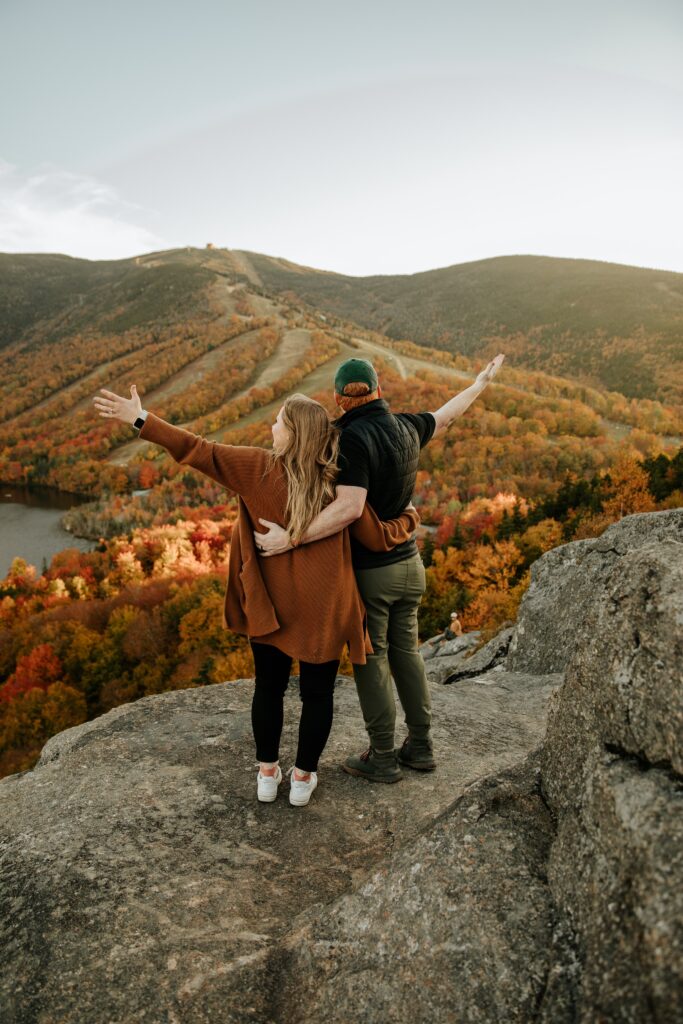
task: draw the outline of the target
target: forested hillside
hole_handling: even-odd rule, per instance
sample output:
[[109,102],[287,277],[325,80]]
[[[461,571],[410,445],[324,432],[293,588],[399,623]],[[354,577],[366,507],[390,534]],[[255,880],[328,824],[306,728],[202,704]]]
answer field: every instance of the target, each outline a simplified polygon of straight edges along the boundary
[[[331,390],[335,368],[352,353],[373,359],[393,410],[433,410],[472,382],[487,361],[455,345],[453,352],[388,337],[319,310],[286,292],[270,293],[256,260],[235,252],[208,248],[154,253],[128,260],[97,263],[57,256],[5,256],[0,259],[0,369],[0,482],[35,487],[48,484],[93,498],[67,514],[70,530],[99,542],[93,552],[66,549],[42,569],[17,559],[0,587],[0,775],[30,767],[49,735],[144,694],[216,682],[252,673],[246,640],[223,629],[220,615],[236,504],[233,496],[137,437],[131,427],[99,418],[91,401],[101,387],[126,395],[134,382],[146,408],[202,436],[229,443],[270,444],[270,426],[285,395],[297,389],[318,398],[334,413]],[[681,407],[522,367],[511,340],[500,338],[493,351],[511,352],[498,377],[452,427],[423,450],[415,500],[422,518],[420,541],[429,576],[420,625],[425,638],[443,627],[453,607],[467,629],[481,629],[484,639],[514,616],[536,557],[566,540],[599,535],[608,524],[630,513],[683,504],[683,420]],[[673,360],[670,377],[675,380],[682,364]]]
[[91,332],[97,328],[117,333],[132,327],[159,326],[206,310],[201,289],[213,278],[200,260],[177,260],[167,253],[162,261],[154,261],[154,254],[129,260],[109,261],[92,261],[59,255],[0,254],[0,349],[23,341],[25,348],[34,349],[83,331]]
[[347,318],[395,339],[407,339],[488,361],[499,350],[506,351],[509,364],[569,377],[635,397],[656,398],[674,403],[683,401],[683,274],[592,261],[530,256],[499,257],[408,275],[357,278],[307,268],[256,253],[244,253],[266,288],[302,299],[327,313]]

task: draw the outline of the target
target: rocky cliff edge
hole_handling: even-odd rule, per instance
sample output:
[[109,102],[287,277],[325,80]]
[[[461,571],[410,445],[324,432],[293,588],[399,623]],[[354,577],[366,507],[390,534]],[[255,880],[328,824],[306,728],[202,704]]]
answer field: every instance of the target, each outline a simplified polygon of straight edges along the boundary
[[[339,767],[346,753],[364,748],[365,736],[352,681],[338,677],[334,728],[321,764],[319,789],[306,809],[290,808],[284,791],[274,805],[255,801],[255,762],[250,730],[251,683],[245,680],[143,698],[49,740],[35,769],[0,781],[0,1017],[9,1023],[122,1022],[305,1024],[309,1022],[514,1022],[677,1021],[683,1013],[683,509],[626,517],[596,539],[569,543],[537,560],[516,623],[479,648],[470,636],[427,654],[434,709],[437,772],[410,773],[396,786],[373,785],[344,774]],[[286,700],[283,765],[294,755],[299,704],[294,679]]]

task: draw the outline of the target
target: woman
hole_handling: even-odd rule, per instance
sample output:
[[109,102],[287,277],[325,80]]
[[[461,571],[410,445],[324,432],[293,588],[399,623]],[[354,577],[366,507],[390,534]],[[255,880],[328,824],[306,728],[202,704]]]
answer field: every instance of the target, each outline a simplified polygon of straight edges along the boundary
[[[290,803],[298,807],[307,804],[317,784],[318,761],[329,736],[333,714],[333,688],[343,647],[348,643],[352,662],[366,664],[366,653],[373,653],[366,626],[366,615],[353,572],[348,529],[303,547],[296,546],[317,514],[334,499],[339,439],[324,407],[301,393],[287,397],[272,427],[273,451],[258,447],[227,445],[205,439],[148,412],[138,436],[163,446],[178,463],[190,465],[238,495],[239,515],[231,540],[223,625],[249,637],[255,664],[255,688],[252,706],[252,721],[258,762],[257,796],[263,803],[275,800],[282,775],[279,763],[279,745],[283,722],[283,700],[293,659],[299,660],[302,707],[297,755],[291,778]],[[419,522],[412,507],[395,520],[381,522],[366,502],[364,515],[350,528],[363,545],[383,552],[408,539]],[[253,532],[259,529],[259,518],[287,524],[295,547],[275,560],[258,558]],[[93,401],[102,416],[133,424],[144,410],[134,384],[128,400],[104,389]]]

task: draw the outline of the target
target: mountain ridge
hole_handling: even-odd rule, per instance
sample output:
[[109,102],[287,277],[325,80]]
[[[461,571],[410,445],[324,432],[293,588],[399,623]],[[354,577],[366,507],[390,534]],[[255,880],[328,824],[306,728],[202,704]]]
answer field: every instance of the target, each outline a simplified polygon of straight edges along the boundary
[[117,330],[136,325],[176,322],[207,311],[206,292],[217,277],[290,304],[303,302],[327,320],[331,317],[378,332],[391,341],[408,339],[418,344],[487,361],[499,351],[505,351],[508,365],[548,373],[635,397],[683,404],[683,274],[599,261],[530,255],[493,257],[406,275],[348,276],[245,250],[187,247],[158,251],[118,261],[89,261],[57,254],[0,254],[0,349],[37,331],[56,338],[97,325]]
[[379,275],[357,278],[326,272],[320,274],[254,253],[245,253],[268,289],[277,293],[297,297],[330,315],[345,317],[396,340],[408,338],[418,343],[488,360],[500,350],[505,350],[509,363],[603,385],[631,397],[657,397],[664,401],[679,401],[683,393],[683,274],[597,261],[535,256],[502,256],[406,275]]

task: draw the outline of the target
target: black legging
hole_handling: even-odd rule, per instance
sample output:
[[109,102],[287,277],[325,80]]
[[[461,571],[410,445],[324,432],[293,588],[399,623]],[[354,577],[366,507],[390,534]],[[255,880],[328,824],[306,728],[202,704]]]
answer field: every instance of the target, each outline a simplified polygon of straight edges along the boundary
[[[283,702],[293,659],[274,646],[250,640],[255,666],[255,687],[252,704],[252,724],[256,747],[256,758],[263,762],[276,762],[279,756],[279,745],[283,724]],[[296,767],[305,772],[317,771],[318,761],[329,736],[333,718],[334,684],[340,660],[336,660],[318,664],[300,661],[300,695],[302,702],[297,753],[295,763]]]

